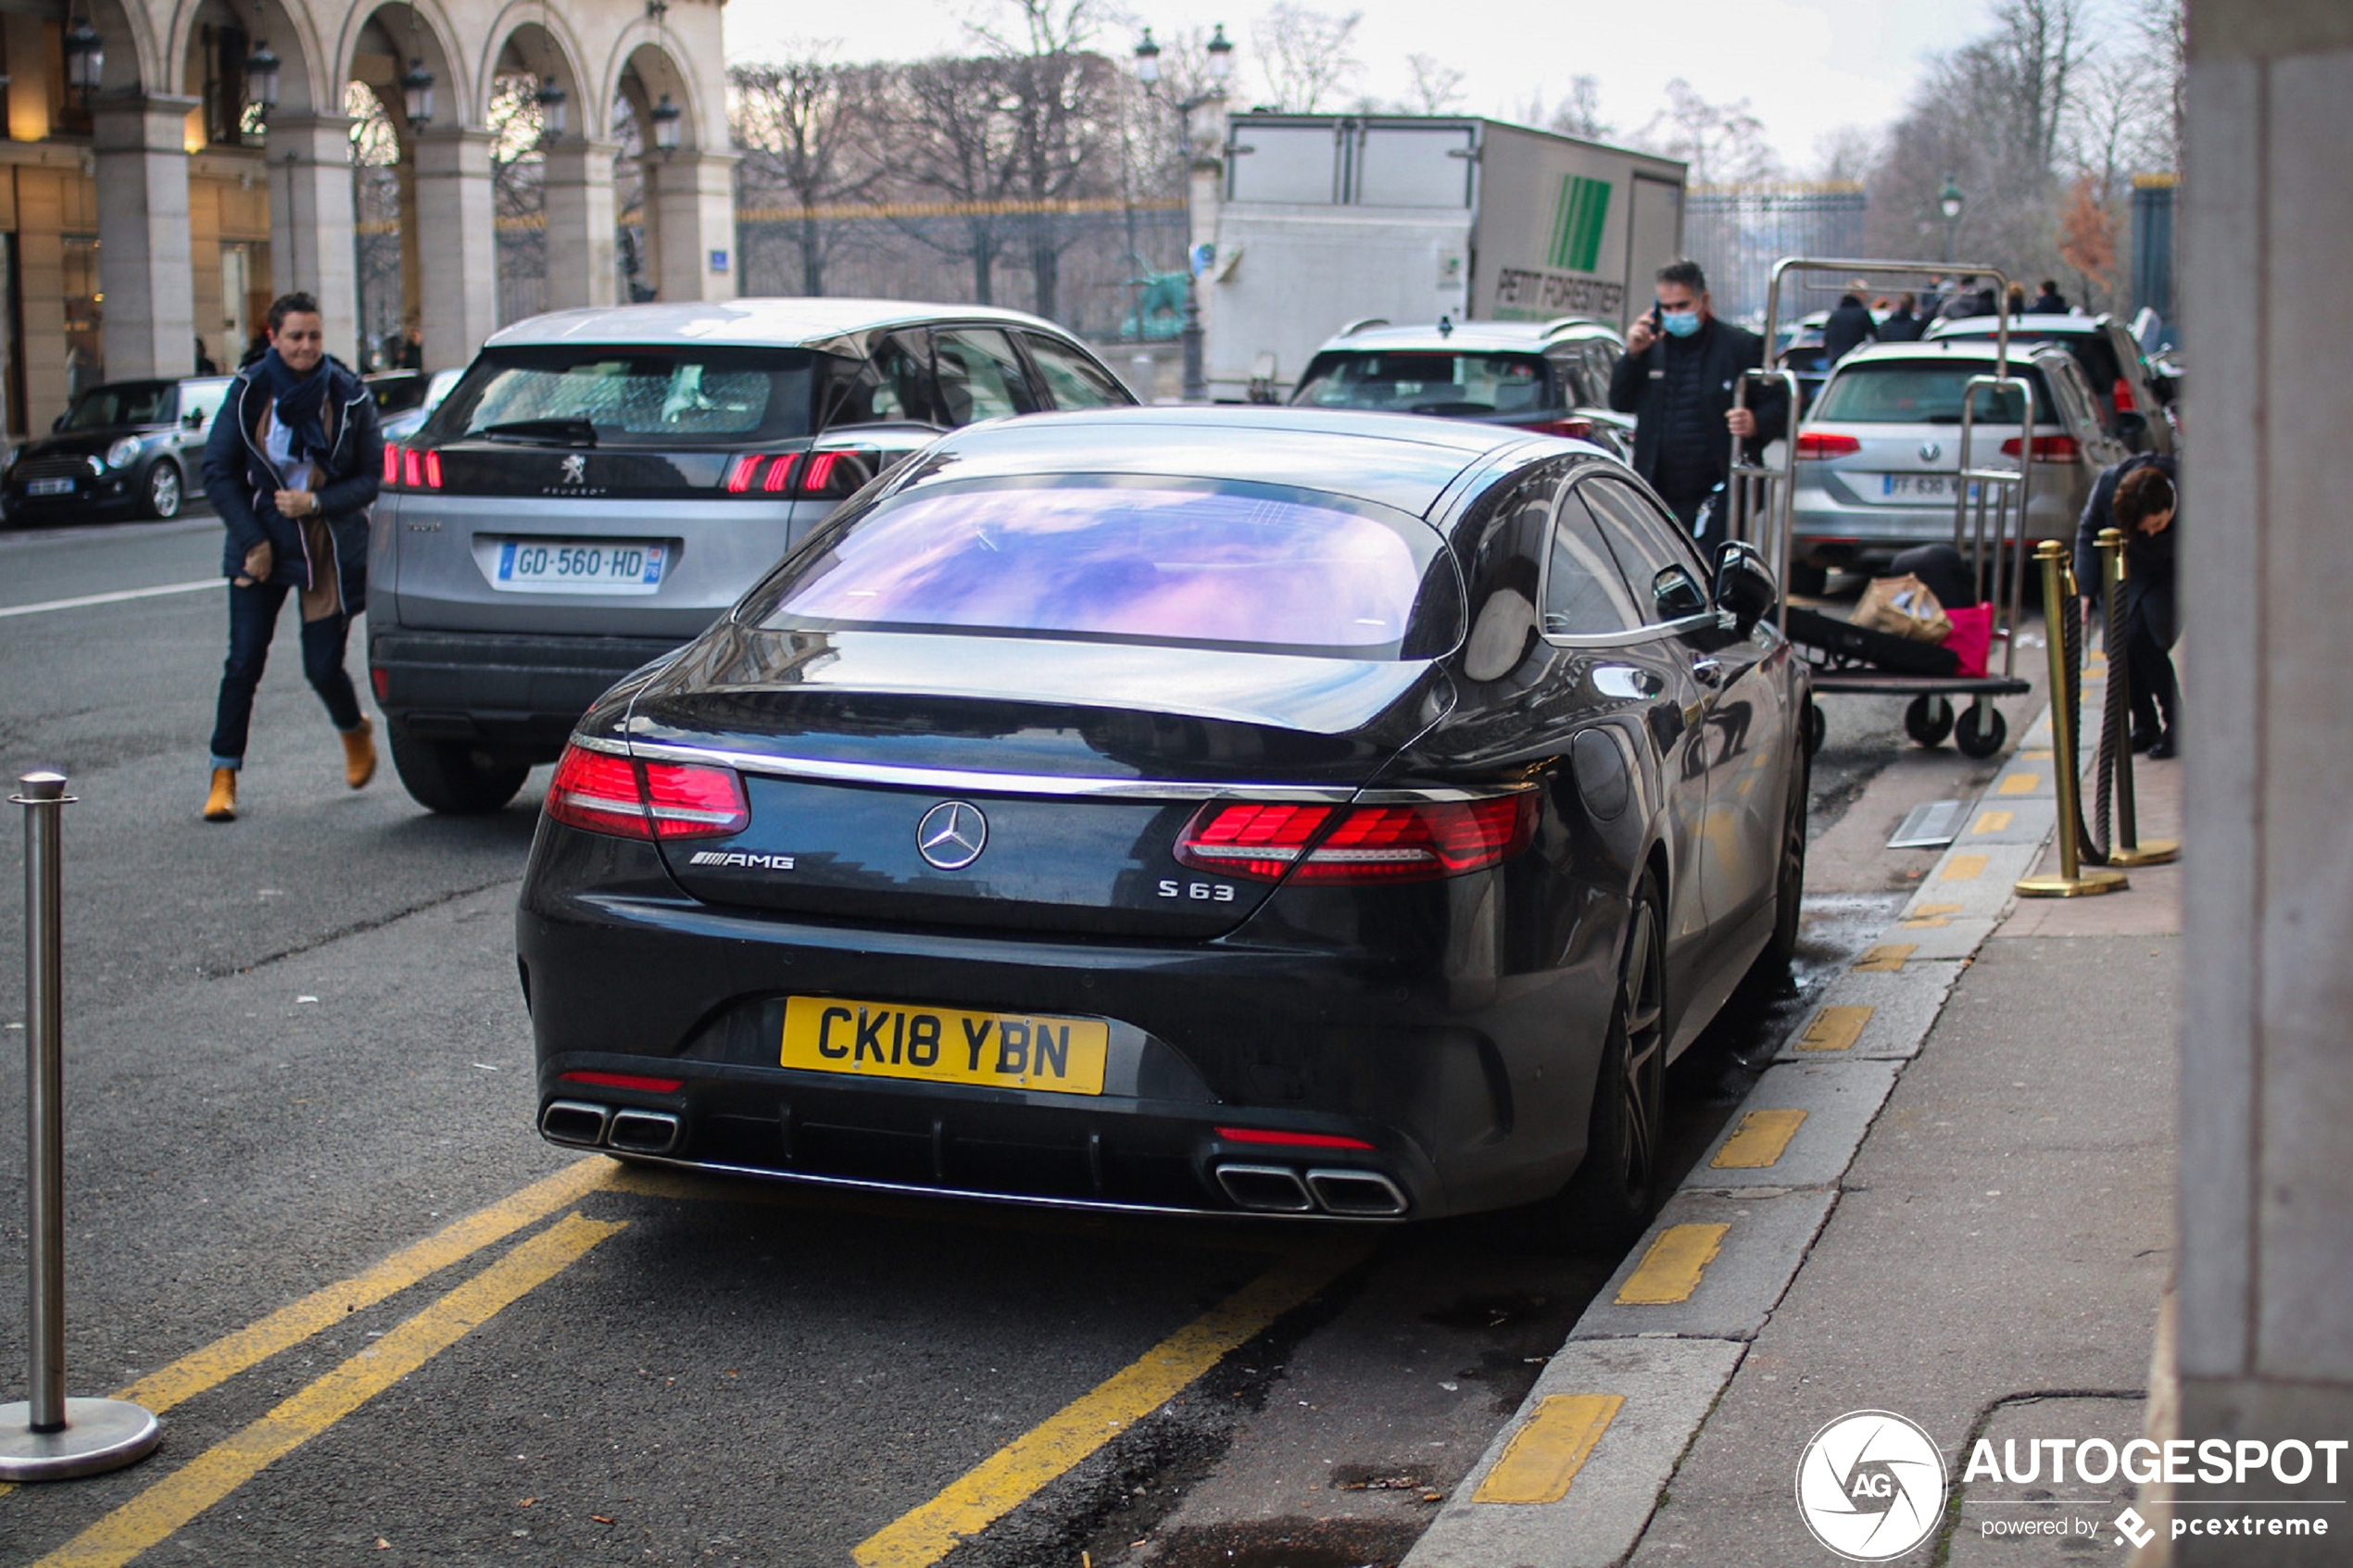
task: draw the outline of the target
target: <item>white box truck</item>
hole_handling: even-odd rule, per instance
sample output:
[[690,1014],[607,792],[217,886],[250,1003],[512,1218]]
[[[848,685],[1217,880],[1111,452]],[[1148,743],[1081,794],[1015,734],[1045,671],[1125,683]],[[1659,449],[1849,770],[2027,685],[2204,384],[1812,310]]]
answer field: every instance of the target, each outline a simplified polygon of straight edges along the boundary
[[1685,166],[1674,160],[1481,118],[1246,113],[1229,119],[1213,257],[1203,277],[1206,373],[1213,399],[1284,398],[1315,348],[1351,320],[1378,317],[1403,326],[1439,319],[1533,320],[1584,315],[1624,328],[1647,301],[1650,274],[1681,251]]

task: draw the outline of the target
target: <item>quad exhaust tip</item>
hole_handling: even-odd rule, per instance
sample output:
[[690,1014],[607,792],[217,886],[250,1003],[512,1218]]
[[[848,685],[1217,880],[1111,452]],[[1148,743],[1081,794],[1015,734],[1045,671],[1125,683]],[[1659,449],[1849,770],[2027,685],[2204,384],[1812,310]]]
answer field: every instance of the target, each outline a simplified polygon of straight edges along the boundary
[[1357,1169],[1315,1169],[1305,1173],[1305,1184],[1318,1204],[1330,1213],[1358,1217],[1397,1217],[1405,1213],[1408,1206],[1404,1195],[1389,1177],[1378,1172]]
[[680,1140],[682,1122],[675,1113],[633,1108],[616,1109],[587,1101],[561,1099],[549,1102],[541,1114],[540,1132],[547,1140],[565,1146],[589,1148],[609,1148],[619,1152],[648,1155],[671,1153]]
[[1214,1173],[1228,1198],[1241,1208],[1263,1212],[1311,1213],[1315,1206],[1298,1173],[1286,1166],[1227,1163],[1216,1166]]
[[1320,1211],[1350,1218],[1396,1218],[1406,1214],[1410,1203],[1391,1178],[1377,1171],[1340,1168],[1313,1169],[1302,1173],[1285,1165],[1222,1163],[1214,1167],[1214,1176],[1227,1197],[1239,1207],[1257,1212],[1299,1214]]

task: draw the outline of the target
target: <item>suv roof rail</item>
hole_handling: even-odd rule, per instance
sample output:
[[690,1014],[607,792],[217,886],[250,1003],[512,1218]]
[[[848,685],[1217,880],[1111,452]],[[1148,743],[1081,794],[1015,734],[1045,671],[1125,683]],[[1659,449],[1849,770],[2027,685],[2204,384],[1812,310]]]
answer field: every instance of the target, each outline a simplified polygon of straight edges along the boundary
[[1339,337],[1349,337],[1373,328],[1391,325],[1390,319],[1376,316],[1355,319],[1342,325],[1335,335]]
[[1604,325],[1597,318],[1587,316],[1565,316],[1546,321],[1540,330],[1539,337],[1548,340],[1573,327]]

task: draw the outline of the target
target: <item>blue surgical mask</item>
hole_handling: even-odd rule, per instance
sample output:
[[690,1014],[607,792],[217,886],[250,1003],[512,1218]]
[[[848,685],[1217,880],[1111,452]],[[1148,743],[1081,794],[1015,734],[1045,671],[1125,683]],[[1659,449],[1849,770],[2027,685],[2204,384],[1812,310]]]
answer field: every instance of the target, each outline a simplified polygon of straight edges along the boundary
[[1667,334],[1680,338],[1692,337],[1701,329],[1701,316],[1697,310],[1662,313],[1661,321]]

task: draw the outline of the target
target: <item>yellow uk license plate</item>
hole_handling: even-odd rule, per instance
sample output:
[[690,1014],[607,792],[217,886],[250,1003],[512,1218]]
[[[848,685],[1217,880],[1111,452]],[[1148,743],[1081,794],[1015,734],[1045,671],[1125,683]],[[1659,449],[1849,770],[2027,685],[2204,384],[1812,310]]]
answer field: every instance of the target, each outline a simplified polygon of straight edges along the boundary
[[1109,1026],[1102,1020],[1056,1015],[1000,1013],[863,1002],[849,998],[796,997],[787,998],[780,1060],[785,1068],[847,1074],[1101,1095],[1108,1053]]

